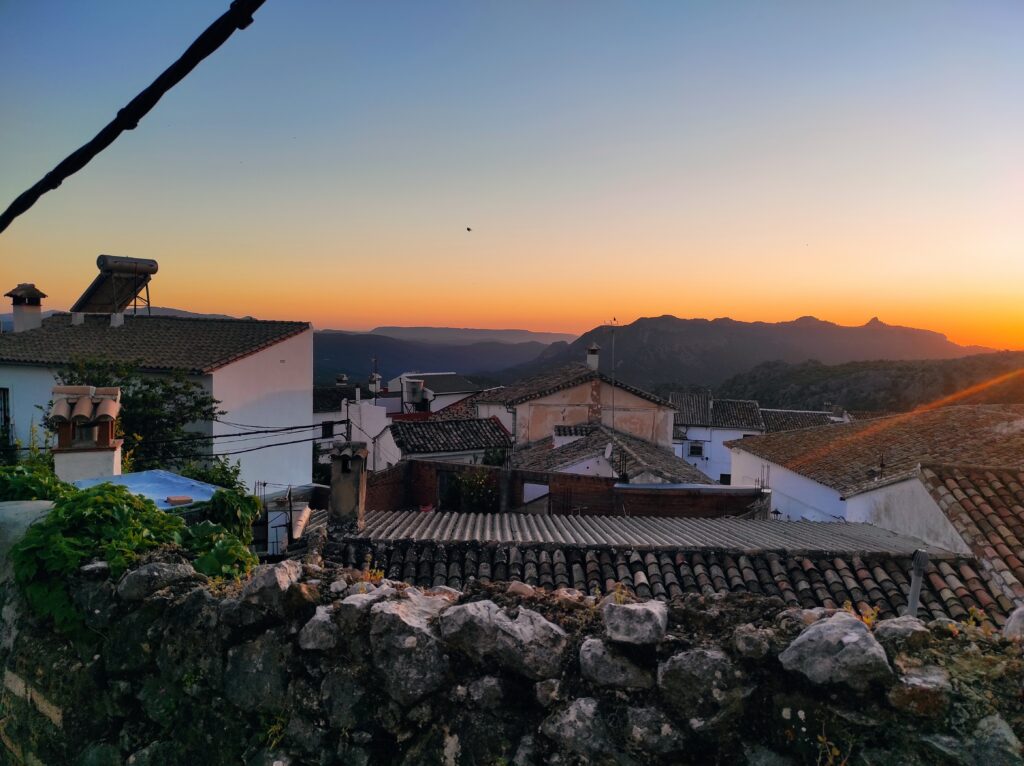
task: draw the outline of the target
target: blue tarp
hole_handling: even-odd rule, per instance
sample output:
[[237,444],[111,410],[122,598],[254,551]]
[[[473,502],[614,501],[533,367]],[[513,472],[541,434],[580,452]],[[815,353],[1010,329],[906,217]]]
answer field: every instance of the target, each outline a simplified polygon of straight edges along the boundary
[[79,489],[85,489],[106,482],[125,486],[132,492],[148,498],[155,502],[158,507],[166,510],[188,506],[172,506],[165,501],[168,496],[190,496],[193,502],[209,500],[219,487],[195,480],[164,470],[149,470],[117,476],[98,477],[80,480],[72,483]]

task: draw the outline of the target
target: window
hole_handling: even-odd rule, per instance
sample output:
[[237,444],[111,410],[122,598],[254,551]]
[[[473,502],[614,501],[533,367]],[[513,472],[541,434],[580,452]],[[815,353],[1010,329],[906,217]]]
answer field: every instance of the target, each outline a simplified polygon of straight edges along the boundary
[[727,474],[720,474],[720,484],[725,485],[731,485],[731,474],[725,473]]
[[703,442],[690,442],[688,446],[688,456],[693,457],[704,457],[704,446]]
[[0,388],[0,432],[6,432],[10,426],[10,393],[8,388]]

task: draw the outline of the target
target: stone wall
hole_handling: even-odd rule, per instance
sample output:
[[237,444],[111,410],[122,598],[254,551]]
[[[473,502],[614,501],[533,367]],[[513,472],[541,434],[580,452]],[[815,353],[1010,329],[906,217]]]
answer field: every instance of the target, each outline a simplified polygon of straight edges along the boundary
[[777,599],[741,595],[630,603],[620,594],[598,601],[575,591],[539,592],[522,583],[424,591],[366,573],[325,566],[317,555],[260,569],[245,583],[208,582],[173,552],[162,552],[112,583],[101,564],[87,566],[71,587],[87,618],[88,631],[71,642],[26,615],[13,588],[1,585],[3,694],[0,698],[0,761],[91,766],[165,764],[725,764],[1019,764],[1024,721],[1021,646],[986,629],[942,622],[927,625],[906,617],[870,625],[843,611],[785,609]]

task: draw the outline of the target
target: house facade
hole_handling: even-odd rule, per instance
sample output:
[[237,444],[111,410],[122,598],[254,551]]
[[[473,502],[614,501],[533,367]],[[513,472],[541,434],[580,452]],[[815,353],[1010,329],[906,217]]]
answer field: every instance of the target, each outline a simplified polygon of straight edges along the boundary
[[899,518],[906,529],[894,530],[924,536],[932,525],[913,512],[894,515],[894,509],[920,508],[923,495],[909,483],[923,463],[970,463],[994,465],[1018,464],[1024,452],[1024,405],[963,405],[916,411],[895,416],[745,438],[726,444],[731,449],[733,480],[772,488],[773,506],[785,519],[870,521],[881,525],[886,518]]
[[[9,426],[9,437],[27,445],[34,435],[43,439],[42,419],[59,370],[77,361],[100,360],[134,365],[142,375],[184,374],[217,399],[224,413],[214,421],[194,424],[196,436],[209,436],[210,453],[241,462],[241,478],[250,488],[258,481],[297,485],[310,483],[312,470],[312,328],[309,323],[232,319],[58,313],[0,336],[0,404],[6,407],[0,415]],[[306,430],[266,432],[295,426]]]
[[671,449],[674,410],[670,402],[655,395],[613,379],[596,370],[597,358],[595,354],[587,364],[569,365],[553,372],[541,374],[504,388],[486,392],[476,400],[478,417],[496,417],[513,435],[517,446],[554,436],[556,426],[570,426],[586,424],[600,424],[631,435],[667,449]]

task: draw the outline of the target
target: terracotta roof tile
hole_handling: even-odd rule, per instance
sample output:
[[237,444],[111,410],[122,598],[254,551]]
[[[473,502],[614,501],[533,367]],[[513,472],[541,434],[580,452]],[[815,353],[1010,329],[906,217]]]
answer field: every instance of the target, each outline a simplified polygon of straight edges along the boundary
[[761,408],[760,413],[765,426],[765,430],[769,433],[781,432],[828,425],[834,422],[831,413],[823,411],[810,411]]
[[436,421],[394,421],[390,427],[393,438],[403,454],[418,454],[467,451],[496,448],[501,449],[510,449],[512,445],[511,437],[496,418],[475,419]]
[[0,335],[0,363],[51,366],[60,366],[87,359],[109,360],[133,364],[142,370],[164,371],[177,370],[193,374],[206,373],[310,329],[307,322],[267,321],[251,319],[219,319],[160,316],[126,315],[122,327],[111,327],[108,316],[87,315],[82,325],[71,325],[71,314],[55,314],[43,320],[41,327],[23,332]]
[[510,406],[545,396],[595,380],[599,380],[652,402],[668,407],[672,406],[670,402],[656,395],[617,380],[613,381],[610,377],[583,364],[571,364],[556,370],[536,375],[502,388],[493,389],[477,400],[481,403],[502,403]]
[[748,452],[836,490],[846,498],[912,476],[922,462],[955,462],[967,455],[984,463],[1005,464],[1019,460],[1024,453],[1024,405],[969,405],[922,410],[882,419],[836,424],[815,428],[756,436],[728,442],[728,446]]

